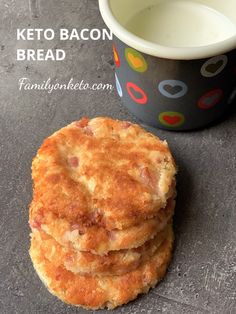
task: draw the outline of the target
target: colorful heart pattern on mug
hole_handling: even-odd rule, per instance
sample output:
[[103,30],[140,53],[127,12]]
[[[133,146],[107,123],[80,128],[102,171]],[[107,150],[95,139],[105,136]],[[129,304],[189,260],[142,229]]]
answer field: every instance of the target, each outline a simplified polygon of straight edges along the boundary
[[160,82],[158,86],[160,93],[166,97],[176,99],[182,97],[188,92],[188,88],[186,84],[182,81],[178,80],[165,80],[161,82]]
[[223,71],[226,66],[228,62],[228,59],[226,55],[219,55],[208,60],[204,63],[201,69],[201,73],[203,76],[208,78],[213,77],[219,74]]
[[113,54],[114,60],[116,67],[118,67],[119,69],[120,65],[120,58],[116,47],[114,43],[113,45]]
[[142,73],[146,72],[148,67],[147,64],[146,60],[144,58],[141,53],[132,48],[127,48],[126,47],[125,52],[126,59],[130,67],[134,70],[138,72]]
[[127,90],[128,93],[133,100],[137,103],[141,105],[145,105],[147,103],[148,99],[148,98],[146,94],[143,90],[143,89],[139,87],[139,86],[132,82],[128,82],[126,86]]
[[162,125],[172,128],[179,127],[183,125],[185,121],[185,118],[183,114],[178,112],[171,111],[167,111],[165,112],[161,112],[163,113],[159,114],[159,121],[160,121]]
[[[130,47],[127,47],[123,50],[124,56],[120,57],[116,47],[114,43],[113,50],[115,63],[117,68],[120,68],[124,57],[127,63],[132,70],[139,73],[141,76],[137,78],[137,82],[129,81],[127,83],[127,77],[125,77],[126,81],[124,81],[124,86],[123,90],[120,81],[120,69],[117,69],[117,73],[115,75],[116,88],[118,93],[121,98],[127,93],[130,98],[135,104],[142,105],[149,105],[146,107],[150,108],[154,105],[148,100],[152,98],[148,93],[150,89],[144,90],[142,84],[142,77],[144,72],[148,71],[149,66],[144,55],[138,51]],[[161,95],[167,98],[175,100],[183,97],[189,93],[189,87],[185,81],[177,79],[167,79],[158,82],[159,97]],[[179,102],[177,107],[175,102],[171,105],[170,99],[166,104],[166,111],[159,114],[158,117],[158,121],[167,128],[172,129],[177,129],[186,123],[186,110],[183,106],[183,111],[179,109],[181,111],[170,111],[174,108],[179,107]],[[220,74],[226,67],[228,63],[228,57],[225,55],[218,55],[220,56],[213,57],[204,62],[203,64],[200,62],[199,70],[202,76],[206,78],[214,77]],[[219,88],[215,88],[203,94],[195,103],[198,108],[204,110],[208,110],[213,108],[222,101],[225,95],[223,89]],[[236,97],[236,91],[234,90],[230,96],[226,100],[228,104],[232,103]],[[132,81],[135,74],[130,74],[130,77]],[[183,105],[184,107],[187,101],[183,98]],[[129,71],[125,73],[129,78],[129,73],[133,73]],[[194,107],[194,98],[191,102]],[[147,74],[147,79],[149,79],[149,74]],[[165,101],[159,98],[161,102]]]
[[202,109],[207,110],[212,108],[216,105],[222,100],[223,96],[223,90],[218,88],[207,92],[199,99],[198,103],[198,107]]

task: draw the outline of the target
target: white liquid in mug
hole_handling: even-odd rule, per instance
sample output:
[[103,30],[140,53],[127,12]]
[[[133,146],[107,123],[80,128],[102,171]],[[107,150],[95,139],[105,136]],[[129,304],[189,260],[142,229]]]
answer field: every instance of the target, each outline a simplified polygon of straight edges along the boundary
[[207,45],[222,41],[236,34],[236,25],[229,19],[221,13],[201,4],[188,1],[165,1],[156,5],[150,6],[137,14],[127,23],[126,28],[136,35],[146,40],[162,45],[174,47],[195,47]]

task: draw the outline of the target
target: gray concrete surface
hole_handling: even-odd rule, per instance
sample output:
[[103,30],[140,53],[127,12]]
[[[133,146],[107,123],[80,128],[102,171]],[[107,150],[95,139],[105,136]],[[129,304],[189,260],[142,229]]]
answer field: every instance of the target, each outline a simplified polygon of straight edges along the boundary
[[[29,14],[28,2],[23,0],[0,0],[0,57],[0,205],[0,314],[58,314],[87,313],[87,311],[65,305],[47,292],[35,273],[28,255],[29,242],[28,213],[28,205],[31,199],[31,182],[30,171],[31,161],[42,140],[56,130],[70,122],[84,116],[109,115],[116,118],[135,120],[126,110],[115,93],[85,91],[87,92],[58,91],[50,95],[43,91],[18,91],[18,78],[27,77],[35,81],[41,81],[49,77],[60,80],[69,80],[72,76],[78,80],[83,79],[89,82],[113,82],[112,62],[110,42],[75,42],[16,42],[16,28],[23,27],[81,28],[86,27],[105,27],[98,11],[97,0],[40,1],[41,13],[37,19]],[[235,205],[236,167],[236,115],[234,109],[230,114],[218,124],[197,132],[177,133],[150,129],[162,138],[168,140],[179,165],[178,188],[179,195],[175,219],[176,240],[174,258],[165,280],[147,295],[140,297],[135,301],[114,311],[114,313],[138,314],[142,313],[195,314],[201,313],[228,314],[236,313],[235,277],[236,267],[235,229],[236,217]],[[64,48],[69,52],[66,62],[15,62],[16,47],[37,47],[52,47]]]

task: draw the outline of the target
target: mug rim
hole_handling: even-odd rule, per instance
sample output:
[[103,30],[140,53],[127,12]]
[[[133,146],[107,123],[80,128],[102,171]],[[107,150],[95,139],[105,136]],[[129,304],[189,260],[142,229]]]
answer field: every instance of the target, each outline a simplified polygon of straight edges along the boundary
[[119,23],[113,14],[110,5],[110,0],[99,0],[99,8],[103,19],[107,26],[112,32],[113,34],[126,44],[138,50],[139,51],[152,56],[157,57],[168,59],[179,60],[186,60],[203,59],[226,53],[236,49],[236,34],[227,39],[213,44],[196,47],[170,47],[153,43],[137,36],[132,33]]

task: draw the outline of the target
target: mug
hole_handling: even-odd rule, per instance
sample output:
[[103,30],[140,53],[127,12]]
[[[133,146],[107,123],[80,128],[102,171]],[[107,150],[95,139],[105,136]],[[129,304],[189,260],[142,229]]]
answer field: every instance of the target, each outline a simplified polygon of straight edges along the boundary
[[[201,128],[219,119],[233,102],[236,95],[236,0],[225,1],[219,0],[144,0],[99,0],[100,12],[109,29],[113,32],[113,53],[114,57],[116,89],[126,107],[143,122],[152,126],[168,130],[188,130]],[[155,19],[160,25],[152,24]]]

